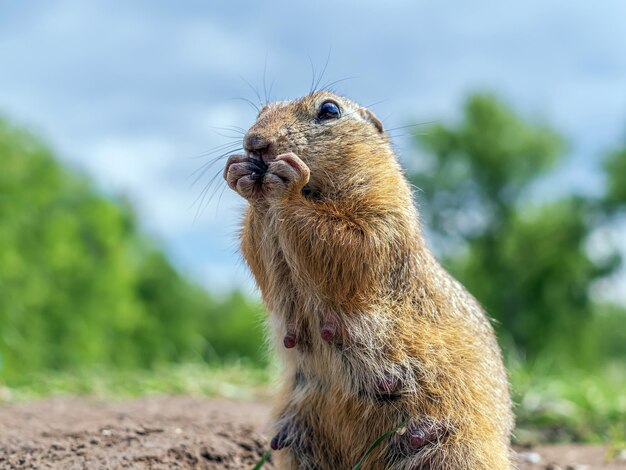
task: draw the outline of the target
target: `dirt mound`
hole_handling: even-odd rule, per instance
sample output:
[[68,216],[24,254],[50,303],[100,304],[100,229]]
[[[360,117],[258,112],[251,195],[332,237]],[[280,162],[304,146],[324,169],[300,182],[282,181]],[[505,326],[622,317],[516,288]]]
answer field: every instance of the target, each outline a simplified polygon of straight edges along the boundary
[[[244,469],[252,467],[269,447],[266,425],[270,410],[266,403],[238,402],[222,399],[182,397],[149,397],[128,401],[104,401],[82,398],[60,398],[0,406],[0,468],[107,469],[135,468],[140,469]],[[601,447],[577,446],[553,446],[527,450],[519,467],[523,470],[552,468],[589,469],[625,469],[626,463],[604,463],[606,449]],[[262,468],[272,468],[271,461]]]

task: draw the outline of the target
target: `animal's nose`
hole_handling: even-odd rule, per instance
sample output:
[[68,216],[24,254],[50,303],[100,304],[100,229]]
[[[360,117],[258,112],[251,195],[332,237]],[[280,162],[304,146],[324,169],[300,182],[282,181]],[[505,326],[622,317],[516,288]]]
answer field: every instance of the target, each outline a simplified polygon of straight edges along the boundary
[[244,143],[244,147],[246,151],[260,154],[267,153],[268,150],[271,144],[270,140],[258,134],[250,134],[245,136]]

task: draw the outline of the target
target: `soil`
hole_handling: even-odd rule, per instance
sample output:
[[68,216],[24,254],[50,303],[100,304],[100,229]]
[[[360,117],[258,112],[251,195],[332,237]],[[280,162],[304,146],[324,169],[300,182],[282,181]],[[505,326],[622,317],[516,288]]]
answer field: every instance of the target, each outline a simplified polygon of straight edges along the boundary
[[[177,396],[173,397],[149,397],[125,401],[104,401],[91,398],[55,398],[23,403],[0,405],[0,469],[127,469],[250,469],[269,447],[267,428],[269,404],[261,402],[240,402],[228,400]],[[602,446],[559,445],[520,450],[520,470],[551,469],[626,469],[626,459],[606,460],[607,448]],[[274,468],[269,461],[263,468]]]

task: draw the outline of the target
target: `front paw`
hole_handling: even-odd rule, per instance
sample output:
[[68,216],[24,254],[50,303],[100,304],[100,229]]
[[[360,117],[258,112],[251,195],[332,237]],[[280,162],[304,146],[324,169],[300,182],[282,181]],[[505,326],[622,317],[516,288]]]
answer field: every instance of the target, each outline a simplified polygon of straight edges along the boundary
[[268,164],[268,168],[263,178],[263,192],[266,197],[271,198],[278,198],[288,193],[300,193],[309,180],[310,175],[310,171],[307,165],[294,153],[290,152],[285,154],[278,155],[275,159]]
[[261,189],[263,176],[267,170],[267,165],[261,160],[241,155],[233,155],[228,158],[224,171],[224,177],[229,187],[246,199],[251,200],[262,198],[262,193]]
[[309,181],[310,171],[306,164],[293,153],[287,153],[278,156],[268,163],[262,160],[242,155],[234,155],[228,158],[224,172],[224,177],[230,187],[243,197],[251,202],[277,198],[291,192],[300,192]]

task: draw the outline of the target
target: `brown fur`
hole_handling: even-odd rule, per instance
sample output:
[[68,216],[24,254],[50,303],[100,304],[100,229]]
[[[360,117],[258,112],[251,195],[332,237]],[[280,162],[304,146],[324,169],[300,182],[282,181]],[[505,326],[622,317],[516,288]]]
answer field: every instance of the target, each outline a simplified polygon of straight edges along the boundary
[[[229,185],[249,201],[241,233],[241,250],[256,280],[270,315],[271,335],[284,364],[284,381],[275,412],[275,428],[287,446],[273,454],[279,468],[350,469],[379,436],[405,422],[424,431],[428,443],[415,449],[407,445],[409,432],[394,434],[370,455],[363,469],[510,469],[509,438],[513,422],[507,379],[493,331],[476,300],[437,263],[424,242],[411,192],[380,121],[369,111],[348,100],[325,92],[318,92],[295,101],[270,104],[263,109],[244,140],[248,155],[231,157],[224,172]],[[342,117],[332,120],[316,121],[319,105],[330,98],[342,107]],[[269,167],[261,177],[246,163],[249,157],[263,158]],[[295,337],[295,347],[284,347],[286,334]],[[324,327],[330,340],[321,336]]]

